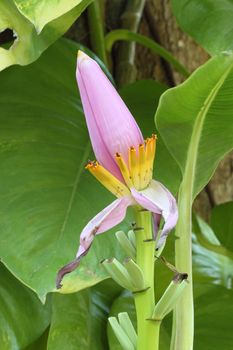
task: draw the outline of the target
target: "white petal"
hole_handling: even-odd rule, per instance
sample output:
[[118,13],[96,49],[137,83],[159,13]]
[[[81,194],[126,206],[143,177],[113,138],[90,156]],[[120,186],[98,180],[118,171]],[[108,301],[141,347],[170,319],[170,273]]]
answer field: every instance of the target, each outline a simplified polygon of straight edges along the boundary
[[86,226],[83,230],[80,236],[80,245],[87,250],[90,246],[96,234],[102,233],[110,229],[120,223],[124,218],[126,214],[127,207],[135,202],[131,196],[126,196],[118,199],[113,202],[94,217]]
[[142,206],[148,210],[155,214],[161,214],[164,219],[165,223],[163,227],[162,231],[157,247],[158,249],[164,242],[169,232],[176,224],[178,217],[178,212],[175,198],[172,195],[159,181],[152,180],[150,184],[146,189],[139,191],[135,189],[131,189],[131,192],[135,200]]
[[71,262],[60,269],[57,275],[57,280],[56,282],[57,288],[61,288],[61,282],[64,276],[69,273],[75,270],[79,266],[81,258],[87,254],[91,246],[93,241],[96,234],[102,233],[110,229],[120,223],[125,217],[128,206],[135,204],[135,202],[132,196],[126,196],[116,200],[113,202],[94,217],[85,227],[82,232],[80,236],[80,245],[75,259]]

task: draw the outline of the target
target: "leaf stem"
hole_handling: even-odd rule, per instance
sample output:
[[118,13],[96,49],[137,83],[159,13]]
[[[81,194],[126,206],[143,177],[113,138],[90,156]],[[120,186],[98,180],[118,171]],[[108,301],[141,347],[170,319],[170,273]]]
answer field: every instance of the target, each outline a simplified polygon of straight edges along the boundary
[[139,229],[136,232],[136,239],[137,251],[136,262],[142,270],[144,277],[146,289],[134,294],[137,318],[138,343],[137,350],[157,350],[159,346],[159,338],[160,320],[157,321],[151,320],[155,304],[154,291],[154,261],[155,243],[152,239],[152,230],[151,213],[147,211],[141,211],[137,206],[135,209],[136,224]]
[[184,77],[188,77],[190,75],[186,68],[168,51],[160,45],[151,39],[147,37],[137,33],[127,30],[114,30],[110,32],[105,36],[105,41],[106,49],[109,53],[111,51],[112,47],[115,42],[120,40],[129,41],[133,41],[138,43],[148,48],[153,52],[159,55],[165,59],[168,62],[173,65],[176,70],[181,73]]
[[193,350],[194,324],[193,298],[192,277],[192,244],[191,240],[192,230],[192,204],[196,194],[197,189],[194,188],[195,179],[197,168],[198,150],[200,153],[200,141],[206,116],[218,92],[232,68],[232,62],[217,81],[205,100],[205,102],[196,117],[191,136],[189,148],[187,152],[187,159],[183,175],[183,180],[180,187],[178,203],[179,215],[179,219],[176,228],[175,258],[177,271],[187,273],[189,284],[177,305],[174,314],[174,320],[171,350]]
[[[135,54],[135,43],[131,41],[132,42],[122,42],[119,46],[117,51],[116,68],[115,67],[117,85],[120,87],[126,84],[134,82],[136,79],[136,75],[137,71],[134,64]],[[133,32],[137,32],[138,28],[142,15],[145,3],[145,0],[127,0],[126,4],[126,8],[121,18],[121,28],[124,29],[129,30]]]
[[192,226],[192,186],[190,186],[190,179],[187,175],[183,180],[179,192],[178,209],[180,214],[176,228],[175,257],[176,267],[178,271],[188,274],[188,284],[176,306],[173,317],[173,326],[172,333],[171,350],[193,350],[194,322],[193,299],[192,272],[192,244],[191,240]]
[[88,10],[88,19],[90,31],[90,37],[91,43],[93,50],[106,66],[108,66],[108,64],[105,46],[104,35],[103,20],[101,11],[100,0],[95,0],[89,5]]

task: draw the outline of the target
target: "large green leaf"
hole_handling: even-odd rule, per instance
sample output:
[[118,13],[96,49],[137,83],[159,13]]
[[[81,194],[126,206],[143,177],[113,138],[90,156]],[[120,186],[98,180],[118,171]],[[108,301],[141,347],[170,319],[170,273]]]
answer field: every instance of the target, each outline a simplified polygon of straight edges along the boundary
[[[0,167],[1,194],[0,207],[2,219],[0,225],[0,253],[3,262],[18,278],[44,298],[47,292],[55,290],[55,280],[58,269],[74,258],[78,245],[80,232],[89,219],[114,199],[84,168],[85,162],[92,157],[90,144],[75,79],[75,70],[77,45],[67,40],[62,40],[53,46],[35,63],[26,67],[12,67],[0,74],[2,92],[0,98],[1,113],[0,120],[1,124]],[[109,233],[98,236],[90,252],[76,271],[65,278],[62,292],[66,293],[80,290],[96,283],[107,277],[99,262],[104,258],[115,256],[122,257],[122,252],[117,248],[114,234]],[[122,228],[126,230],[130,228],[131,220],[129,216]],[[144,124],[143,115],[139,126]]]
[[232,348],[233,344],[233,334],[232,330],[233,316],[233,292],[219,286],[212,286],[208,291],[195,299],[195,327],[194,350],[228,350]]
[[[84,175],[84,166],[90,155],[91,149],[75,81],[75,66],[77,46],[68,41],[63,40],[57,44],[35,64],[25,68],[15,67],[2,73],[1,78],[1,85],[4,92],[1,96],[0,103],[2,107],[1,122],[2,127],[1,162],[2,200],[0,204],[4,219],[1,223],[1,253],[3,262],[22,280],[39,294],[42,299],[47,292],[55,289],[55,280],[58,269],[73,258],[77,249],[79,232],[90,218],[112,200],[112,196],[85,171]],[[111,234],[99,238],[92,251],[78,270],[78,275],[69,283],[69,279],[63,292],[74,291],[87,287],[98,282],[107,276],[98,263],[104,258],[114,255],[114,238]],[[103,243],[105,247],[104,252],[102,248]]]
[[[114,198],[84,170],[85,163],[91,156],[91,148],[79,98],[75,77],[75,69],[77,45],[63,39],[47,52],[34,64],[27,67],[13,67],[1,73],[1,83],[2,91],[0,99],[1,111],[1,150],[0,154],[1,174],[1,197],[0,208],[2,216],[0,227],[0,254],[5,265],[19,278],[38,293],[42,299],[47,292],[55,289],[56,274],[59,268],[74,258],[78,245],[80,231],[87,221]],[[114,255],[114,237],[110,234],[99,238],[88,256],[78,270],[78,275],[63,291],[75,291],[96,283],[107,276],[98,263],[104,258]],[[126,229],[131,224],[126,222]],[[102,250],[103,243],[106,248]]]
[[54,295],[52,301],[53,309],[51,324],[48,341],[47,350],[74,350],[78,349],[87,350],[98,350],[107,349],[107,336],[106,332],[107,326],[107,319],[110,307],[113,301],[120,293],[122,289],[109,279],[96,286],[74,294],[66,295]]
[[233,147],[233,124],[232,120],[233,108],[233,100],[232,96],[233,86],[233,56],[229,54],[222,54],[212,59],[199,69],[185,82],[179,86],[165,92],[160,101],[156,116],[157,127],[167,146],[181,168],[183,178],[180,186],[178,206],[179,216],[176,227],[175,262],[178,271],[185,271],[191,280],[175,308],[175,323],[172,347],[184,350],[192,348],[193,340],[193,321],[192,270],[191,243],[192,225],[191,209],[192,201],[209,180],[221,158]]
[[233,123],[232,119],[233,109],[233,56],[224,54],[212,59],[203,66],[198,69],[188,80],[179,86],[165,92],[162,97],[157,111],[156,118],[157,126],[169,150],[178,163],[182,171],[183,175],[188,177],[193,190],[193,199],[209,180],[221,158],[233,147]]
[[105,348],[101,338],[102,327],[105,331],[105,324],[106,320],[105,307],[101,300],[95,300],[95,296],[91,294],[90,288],[77,293],[66,295],[59,294],[53,296],[53,312],[47,347],[48,350],[63,350],[61,349],[74,350],[78,349],[87,350],[89,349],[98,350]]
[[233,49],[233,43],[232,39],[233,35],[233,23],[232,19],[233,15],[233,1],[231,0],[172,0],[173,11],[181,28],[190,35],[211,54],[216,54],[222,51],[231,50]]
[[50,310],[49,305],[43,306],[35,294],[23,285],[0,263],[0,272],[1,276],[0,285],[0,348],[4,350],[17,350],[22,349],[32,342],[43,333],[50,322]]
[[223,245],[227,248],[233,252],[233,202],[228,202],[217,206],[213,208],[212,212],[211,213],[211,225],[213,228],[218,238]]
[[38,33],[39,34],[42,30],[46,24],[63,15],[70,11],[77,6],[82,5],[83,8],[93,0],[68,0],[70,1],[62,0],[14,0],[14,2],[21,13],[35,26]]
[[196,217],[193,222],[193,231],[195,234],[193,237],[193,263],[194,281],[200,283],[200,282],[205,284],[208,283],[218,284],[223,286],[229,289],[232,289],[233,267],[233,252],[227,249],[221,245],[211,227],[200,218]]
[[[4,48],[0,47],[0,71],[11,65],[17,64],[22,65],[26,65],[32,62],[38,58],[44,50],[45,50],[55,41],[68,30],[71,25],[82,12],[90,2],[92,0],[76,0],[76,7],[73,6],[75,2],[66,2],[62,1],[63,6],[59,7],[57,11],[54,10],[54,1],[50,2],[38,1],[18,1],[17,4],[21,10],[29,15],[29,13],[39,20],[38,26],[39,24],[38,32],[34,25],[25,17],[21,13],[13,0],[1,0],[0,5],[0,32],[7,28],[12,29],[17,37],[12,46],[8,50]],[[37,12],[33,15],[32,9]],[[47,8],[45,12],[45,2]],[[47,25],[41,30],[47,22]],[[32,6],[33,2],[36,6]]]
[[48,337],[49,327],[48,327],[43,334],[32,343],[30,345],[23,349],[24,350],[47,350],[47,343]]

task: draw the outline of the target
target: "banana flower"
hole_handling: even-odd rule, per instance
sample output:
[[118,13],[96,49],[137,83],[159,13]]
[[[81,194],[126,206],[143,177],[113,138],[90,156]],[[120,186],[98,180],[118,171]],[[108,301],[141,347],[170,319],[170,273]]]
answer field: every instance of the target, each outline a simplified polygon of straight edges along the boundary
[[57,288],[61,287],[60,283],[64,275],[74,270],[79,264],[81,258],[87,254],[96,235],[105,232],[118,224],[124,219],[128,206],[138,205],[152,213],[154,221],[154,240],[157,236],[159,224],[162,216],[164,222],[157,244],[157,250],[163,245],[169,232],[176,224],[178,215],[176,201],[170,192],[159,182],[152,179],[153,166],[156,148],[156,136],[153,135],[145,140],[135,120],[117,92],[96,62],[80,50],[78,54],[76,76],[91,142],[97,161],[89,161],[86,167],[92,175],[118,198],[95,216],[84,228],[80,236],[80,245],[75,260],[60,269],[57,278]]

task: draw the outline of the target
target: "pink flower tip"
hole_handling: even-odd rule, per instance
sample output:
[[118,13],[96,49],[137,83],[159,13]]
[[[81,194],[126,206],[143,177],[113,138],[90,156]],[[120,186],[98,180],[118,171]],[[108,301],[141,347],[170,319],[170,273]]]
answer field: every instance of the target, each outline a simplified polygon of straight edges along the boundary
[[139,144],[144,143],[142,134],[135,120],[125,104],[113,86],[100,67],[97,62],[83,52],[78,50],[77,69],[76,73],[78,85],[89,133],[96,158],[100,164],[120,179],[119,171],[115,159],[115,155],[117,152],[121,153],[126,163],[128,162],[128,156],[129,148],[133,146],[137,148]]
[[77,54],[78,62],[79,63],[80,63],[85,59],[90,59],[90,57],[81,50],[78,50]]

